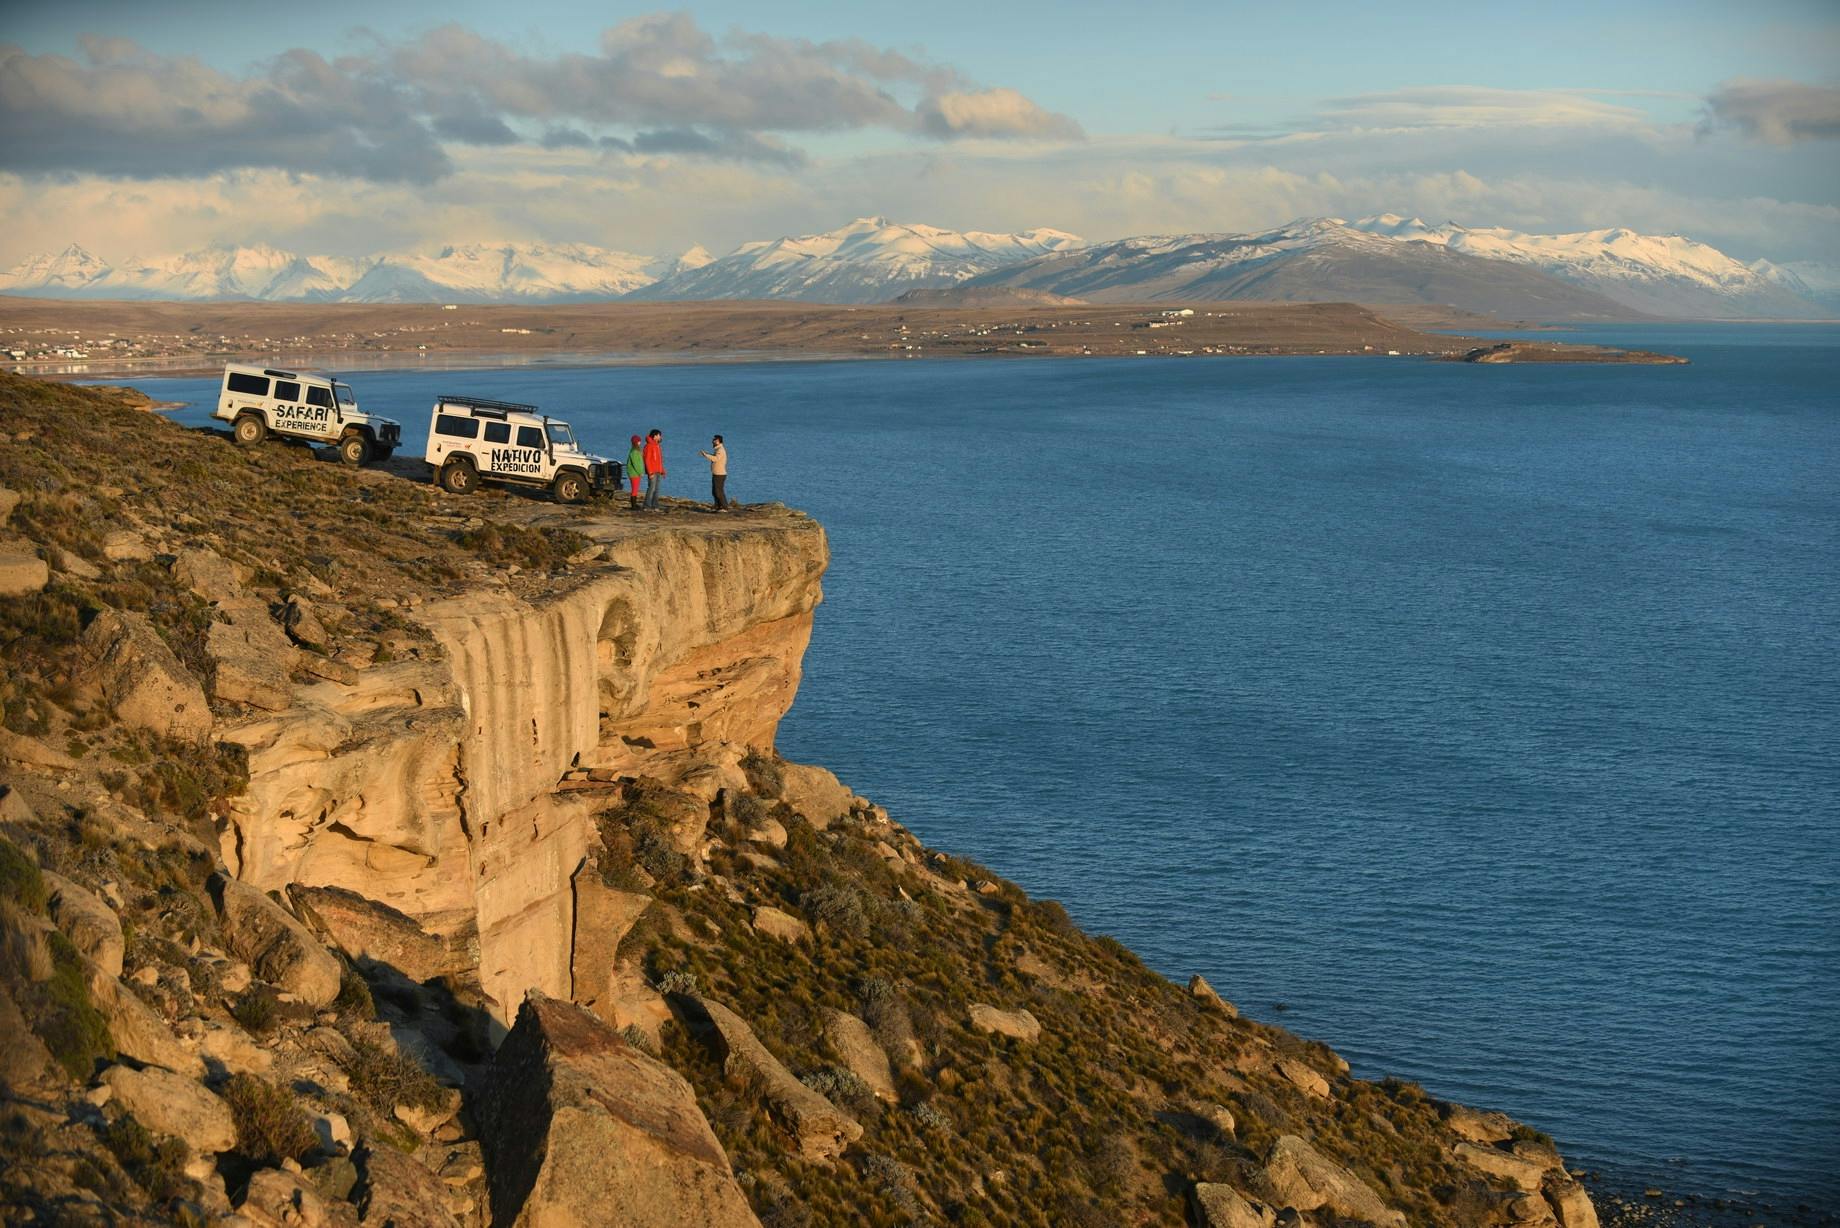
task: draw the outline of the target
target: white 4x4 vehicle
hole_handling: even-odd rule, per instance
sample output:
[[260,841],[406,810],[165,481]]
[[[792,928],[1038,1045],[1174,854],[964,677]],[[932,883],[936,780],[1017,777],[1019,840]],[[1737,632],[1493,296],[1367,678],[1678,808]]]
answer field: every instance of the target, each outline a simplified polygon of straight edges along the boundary
[[585,452],[578,447],[568,424],[545,416],[534,406],[467,397],[443,396],[433,406],[425,458],[441,487],[454,494],[471,493],[480,481],[548,488],[558,502],[571,503],[619,489],[623,465]]
[[400,423],[361,412],[350,386],[323,373],[302,373],[227,363],[219,403],[212,417],[232,423],[233,438],[241,446],[259,445],[269,434],[335,446],[342,461],[353,465],[386,460],[400,443]]

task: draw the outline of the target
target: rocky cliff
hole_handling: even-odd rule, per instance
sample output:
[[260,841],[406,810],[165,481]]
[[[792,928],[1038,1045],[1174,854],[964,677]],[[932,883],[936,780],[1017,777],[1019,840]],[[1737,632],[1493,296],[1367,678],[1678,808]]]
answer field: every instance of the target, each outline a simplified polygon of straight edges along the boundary
[[248,452],[84,393],[0,377],[10,441],[0,455],[4,725],[0,747],[0,1016],[11,1038],[0,1077],[11,1112],[0,1198],[9,1222],[153,1220],[250,1224],[819,1224],[1596,1225],[1589,1200],[1544,1136],[1504,1118],[1438,1102],[1411,1084],[1359,1082],[1329,1049],[1245,1018],[1200,978],[1178,987],[988,870],[934,850],[822,770],[779,760],[773,736],[795,693],[828,553],[820,527],[786,508],[636,517],[496,494],[457,499],[395,471],[352,472],[282,446]]

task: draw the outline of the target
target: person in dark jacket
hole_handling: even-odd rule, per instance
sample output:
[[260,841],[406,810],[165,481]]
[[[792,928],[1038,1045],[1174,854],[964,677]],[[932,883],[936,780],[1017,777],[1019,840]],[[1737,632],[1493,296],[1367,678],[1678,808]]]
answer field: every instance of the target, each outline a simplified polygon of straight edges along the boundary
[[642,437],[635,434],[630,437],[631,445],[625,463],[625,470],[630,484],[629,505],[633,510],[641,507],[640,493],[644,470],[643,445]]
[[649,432],[643,448],[642,460],[647,482],[644,506],[647,510],[659,510],[659,498],[664,477],[666,472],[662,454],[662,431],[655,428]]

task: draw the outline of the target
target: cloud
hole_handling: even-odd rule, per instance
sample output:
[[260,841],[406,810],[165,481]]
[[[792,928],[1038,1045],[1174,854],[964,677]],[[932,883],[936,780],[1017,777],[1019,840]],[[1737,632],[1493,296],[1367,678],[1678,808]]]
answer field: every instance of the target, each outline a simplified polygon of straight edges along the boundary
[[916,110],[922,131],[938,139],[947,140],[964,137],[1003,138],[1075,139],[1084,136],[1079,125],[1068,116],[1047,111],[1014,89],[994,88],[985,90],[948,92],[925,99]]
[[270,167],[377,181],[430,182],[452,173],[452,146],[580,146],[798,167],[806,160],[782,135],[876,129],[938,140],[1075,137],[1079,126],[1009,89],[980,89],[955,69],[857,40],[815,42],[740,31],[718,41],[685,12],[637,17],[606,29],[595,51],[530,56],[457,24],[440,27],[405,42],[375,42],[364,52],[330,62],[309,50],[289,50],[237,76],[188,57],[158,55],[124,39],[87,37],[82,61],[0,45],[0,168],[29,173],[89,172],[133,178]]
[[0,47],[0,168],[39,172],[96,171],[133,178],[209,173],[233,168],[262,167],[390,181],[427,182],[448,173],[451,164],[429,127],[413,114],[402,93],[385,82],[348,72],[305,50],[287,51],[247,78],[234,78],[189,57],[161,57],[120,39],[84,39],[85,62],[54,55],[34,56],[11,44]]
[[1324,129],[1374,129],[1589,126],[1629,126],[1646,122],[1641,111],[1604,101],[1602,91],[1521,90],[1462,85],[1439,85],[1369,93],[1329,100],[1319,111],[1313,126]]
[[1702,135],[1719,128],[1734,128],[1747,138],[1782,147],[1803,140],[1840,140],[1840,88],[1808,85],[1792,81],[1736,79],[1723,84],[1705,99],[1707,115],[1700,128]]

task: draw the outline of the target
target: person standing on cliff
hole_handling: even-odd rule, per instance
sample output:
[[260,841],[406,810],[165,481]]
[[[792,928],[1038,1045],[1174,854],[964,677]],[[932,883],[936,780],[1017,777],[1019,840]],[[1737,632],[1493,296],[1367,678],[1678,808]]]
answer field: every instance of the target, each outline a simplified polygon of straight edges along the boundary
[[642,462],[647,481],[644,507],[648,510],[659,510],[659,497],[666,472],[662,454],[662,431],[654,427],[649,433],[643,448]]
[[709,462],[711,469],[711,483],[713,510],[719,512],[728,510],[730,506],[725,495],[725,486],[727,471],[727,455],[722,435],[718,434],[712,438],[712,451],[698,453]]
[[630,437],[631,445],[625,463],[625,470],[630,483],[629,507],[635,511],[641,507],[641,484],[644,471],[643,444],[642,437],[635,434]]

